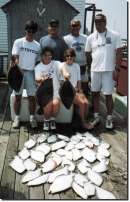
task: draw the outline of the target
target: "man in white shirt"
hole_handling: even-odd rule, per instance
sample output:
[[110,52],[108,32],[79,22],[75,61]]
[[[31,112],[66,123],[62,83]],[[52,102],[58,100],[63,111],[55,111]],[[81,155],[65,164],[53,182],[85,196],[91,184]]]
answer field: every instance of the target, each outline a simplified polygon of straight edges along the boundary
[[87,89],[88,77],[86,69],[87,68],[86,65],[86,61],[85,46],[87,38],[87,36],[83,34],[80,34],[81,24],[79,20],[72,20],[70,23],[70,34],[69,34],[65,36],[64,35],[64,39],[69,48],[73,48],[75,51],[76,55],[75,62],[79,64],[80,66],[81,77],[82,85],[83,90],[86,95],[87,93]]
[[34,117],[35,109],[36,105],[35,100],[35,94],[36,90],[34,74],[34,68],[36,64],[39,55],[40,49],[40,44],[36,41],[34,39],[34,34],[37,32],[38,26],[34,21],[27,21],[25,27],[25,37],[15,40],[12,50],[12,54],[15,58],[15,60],[14,64],[18,64],[18,65],[21,70],[23,74],[23,80],[20,91],[19,92],[15,92],[15,97],[14,108],[16,116],[15,117],[13,124],[13,128],[18,128],[20,124],[20,110],[22,93],[24,88],[26,89],[28,97],[29,102],[30,118],[30,124],[32,128],[38,127],[36,121]]
[[[95,21],[96,31],[90,35],[87,39],[85,50],[87,54],[87,59],[89,67],[90,65],[90,57],[92,60],[91,69],[91,89],[93,97],[94,116],[94,120],[93,122],[94,126],[98,124],[100,122],[99,111],[99,103],[100,93],[102,90],[102,92],[106,97],[107,116],[106,123],[106,128],[109,129],[113,129],[112,113],[113,111],[113,101],[112,96],[114,85],[114,80],[116,80],[119,67],[121,59],[122,48],[121,47],[121,40],[119,34],[106,28],[106,16],[102,14],[97,14],[95,18]],[[91,58],[91,54],[92,54],[92,58]]]

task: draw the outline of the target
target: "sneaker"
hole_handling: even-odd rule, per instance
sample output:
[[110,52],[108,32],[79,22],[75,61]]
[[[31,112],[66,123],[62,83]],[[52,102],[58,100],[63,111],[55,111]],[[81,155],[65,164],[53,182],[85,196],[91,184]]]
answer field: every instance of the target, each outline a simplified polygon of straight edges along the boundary
[[94,115],[94,120],[93,120],[90,122],[92,126],[93,124],[94,128],[96,126],[100,123],[100,116],[98,115]]
[[35,119],[31,119],[33,120],[30,120],[30,124],[31,128],[36,128],[37,127],[37,123]]
[[49,127],[50,123],[49,121],[44,121],[43,130],[48,131],[49,131]]
[[113,127],[113,122],[112,117],[108,118],[110,117],[107,117],[106,122],[106,127],[105,125],[106,129],[113,129],[114,125]]
[[50,128],[51,130],[55,130],[56,129],[56,125],[55,120],[52,120],[50,123]]
[[17,118],[15,118],[13,123],[12,126],[15,130],[16,129],[19,128],[20,124],[20,120]]

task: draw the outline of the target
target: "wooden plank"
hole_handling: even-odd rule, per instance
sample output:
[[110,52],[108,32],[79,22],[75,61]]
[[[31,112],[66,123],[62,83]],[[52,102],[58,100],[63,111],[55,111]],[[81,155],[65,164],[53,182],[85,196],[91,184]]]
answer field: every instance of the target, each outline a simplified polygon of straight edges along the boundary
[[[30,198],[30,200],[37,200],[44,199],[45,198],[44,194],[43,185],[39,185],[41,186],[31,187],[29,188]],[[29,138],[33,137],[34,133],[35,132],[31,130],[27,131],[29,132]]]
[[11,128],[9,140],[7,150],[3,172],[1,183],[1,188],[0,186],[1,193],[0,197],[3,199],[7,199],[9,200],[13,199],[14,194],[15,178],[16,174],[14,170],[9,167],[9,163],[13,160],[14,156],[17,154],[18,142],[19,130],[15,130],[12,128]]
[[[10,130],[11,126],[11,121],[4,121],[3,123],[3,127],[1,131],[0,140],[0,180],[1,182],[3,168],[4,166],[4,164],[6,153],[8,143]],[[6,130],[6,134],[5,136],[5,132]],[[8,109],[9,111],[9,108]]]
[[[3,127],[4,121],[7,114],[6,115],[8,105],[9,103],[9,99],[10,91],[8,87],[7,83],[0,83],[0,97],[1,95],[0,104],[0,129]],[[0,130],[0,135],[1,133],[1,131],[2,130]]]
[[57,200],[61,199],[59,194],[52,194],[48,193],[50,186],[50,184],[44,184],[44,185],[45,199],[48,200],[52,200],[50,199]]
[[72,189],[73,188],[69,189],[64,192],[63,192],[60,194],[61,200],[70,200],[81,199],[80,197],[79,199],[73,191]]
[[[24,200],[29,199],[29,191],[28,187],[24,184],[21,183],[21,181],[22,177],[24,176],[16,173],[15,187],[14,200]],[[28,139],[28,131],[24,129],[26,128],[22,127],[21,126],[20,131],[19,144],[18,151],[21,151],[24,145],[24,144]]]
[[41,184],[40,186],[32,187],[30,187],[30,200],[35,200],[33,199],[37,200],[40,200],[45,199],[43,187]]

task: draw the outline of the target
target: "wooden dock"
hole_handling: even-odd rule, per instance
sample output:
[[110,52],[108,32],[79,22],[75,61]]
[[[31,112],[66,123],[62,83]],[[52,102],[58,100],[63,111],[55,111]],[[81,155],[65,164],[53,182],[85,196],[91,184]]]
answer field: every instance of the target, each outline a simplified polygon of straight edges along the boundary
[[[62,193],[51,195],[53,194],[48,194],[49,185],[47,184],[35,187],[31,187],[29,188],[25,185],[21,183],[22,175],[18,174],[12,170],[9,166],[9,164],[16,154],[21,150],[23,146],[25,141],[27,141],[29,137],[37,131],[31,131],[27,125],[21,125],[20,129],[14,130],[12,127],[12,123],[10,115],[10,103],[9,105],[10,91],[6,81],[0,81],[0,98],[1,96],[0,103],[0,199],[9,200],[44,199],[51,199],[56,200],[71,199],[75,200],[80,198],[70,189]],[[116,126],[114,131],[109,132],[105,130],[103,123],[96,129],[92,133],[96,135],[108,142],[111,146],[111,150],[110,167],[108,173],[104,174],[104,179],[103,187],[110,191],[115,195],[117,199],[128,199],[127,190],[127,122],[116,117],[115,118],[115,122]],[[104,111],[101,115],[104,117]],[[101,120],[104,122],[104,118]],[[94,196],[92,199],[96,199]]]

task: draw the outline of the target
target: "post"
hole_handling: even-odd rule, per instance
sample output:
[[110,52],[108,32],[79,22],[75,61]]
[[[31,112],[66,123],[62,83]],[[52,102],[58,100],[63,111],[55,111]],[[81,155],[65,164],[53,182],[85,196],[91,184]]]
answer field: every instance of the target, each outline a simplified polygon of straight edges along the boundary
[[93,33],[94,29],[95,16],[95,14],[96,8],[94,3],[93,6],[93,11],[92,22],[91,29],[91,33]]

